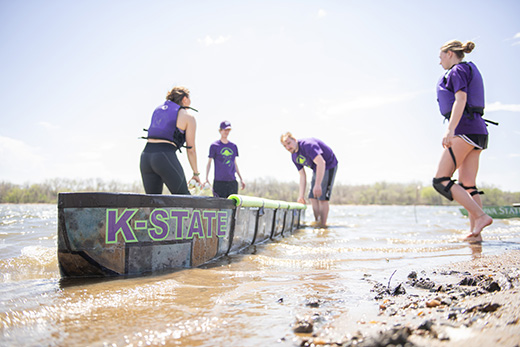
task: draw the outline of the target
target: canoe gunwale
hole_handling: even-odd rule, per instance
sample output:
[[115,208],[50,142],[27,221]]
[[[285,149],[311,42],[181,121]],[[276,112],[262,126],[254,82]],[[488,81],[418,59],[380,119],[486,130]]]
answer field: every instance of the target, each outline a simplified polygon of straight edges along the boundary
[[147,194],[125,193],[110,193],[88,192],[81,192],[77,193],[58,193],[58,209],[63,208],[98,208],[125,207],[129,208],[136,207],[169,207],[173,205],[180,206],[184,205],[196,208],[234,208],[235,203],[229,199],[210,197],[179,195],[163,195]]

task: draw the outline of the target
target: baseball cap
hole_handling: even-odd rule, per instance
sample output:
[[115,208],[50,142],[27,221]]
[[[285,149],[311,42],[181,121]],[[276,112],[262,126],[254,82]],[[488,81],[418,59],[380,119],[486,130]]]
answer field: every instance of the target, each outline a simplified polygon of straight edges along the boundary
[[231,123],[228,121],[224,121],[220,123],[220,129],[222,130],[231,129]]

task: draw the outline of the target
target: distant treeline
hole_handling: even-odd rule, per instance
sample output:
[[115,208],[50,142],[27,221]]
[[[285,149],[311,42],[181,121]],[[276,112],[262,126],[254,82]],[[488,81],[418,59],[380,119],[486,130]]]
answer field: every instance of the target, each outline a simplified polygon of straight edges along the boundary
[[[431,186],[424,186],[420,183],[395,183],[379,182],[371,185],[346,185],[338,183],[334,186],[331,199],[331,204],[380,205],[457,205],[440,196]],[[144,193],[141,182],[136,182],[131,184],[114,181],[104,181],[100,179],[76,180],[55,178],[57,179],[47,180],[42,183],[18,185],[6,182],[0,182],[0,203],[56,203],[58,193],[63,192],[121,192]],[[246,181],[246,190],[238,192],[240,194],[261,197],[274,200],[297,201],[299,188],[297,182],[282,182],[272,179],[256,179],[252,181]],[[520,202],[520,192],[506,192],[494,187],[481,186],[485,193],[482,197],[484,204],[489,206],[496,205],[507,205]]]
[[[457,205],[457,202],[451,202],[444,198],[434,190],[432,186],[425,186],[420,183],[395,183],[379,182],[374,184],[364,185],[347,185],[338,183],[334,184],[330,204],[345,205],[349,204],[356,205]],[[291,183],[281,182],[271,179],[258,179],[251,182],[246,182],[246,190],[239,194],[257,196],[272,199],[288,201],[297,201],[299,190],[299,186],[297,182]],[[482,197],[483,203],[488,206],[501,205],[509,205],[520,202],[520,192],[505,192],[497,188],[484,185],[478,188],[486,192]],[[306,197],[308,193],[308,185],[306,195]]]
[[141,182],[130,184],[121,183],[116,181],[105,181],[101,179],[89,179],[83,180],[61,179],[57,178],[55,179],[47,180],[42,183],[18,185],[6,182],[0,182],[0,203],[57,203],[57,194],[63,192],[127,192],[144,193]]

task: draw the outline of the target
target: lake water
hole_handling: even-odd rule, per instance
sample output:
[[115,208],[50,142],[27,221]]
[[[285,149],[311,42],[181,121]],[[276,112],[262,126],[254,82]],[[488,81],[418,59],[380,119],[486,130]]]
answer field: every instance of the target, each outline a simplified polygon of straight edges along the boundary
[[[520,249],[520,219],[498,220],[484,231],[482,246],[459,241],[468,232],[469,222],[455,207],[397,206],[331,206],[329,221],[332,225],[326,229],[303,228],[284,238],[252,247],[243,253],[228,256],[203,267],[141,277],[90,281],[61,281],[57,263],[57,209],[55,205],[0,205],[0,346],[140,346],[153,345],[184,346],[295,346],[292,325],[298,316],[320,315],[316,323],[324,325],[340,316],[348,331],[357,332],[356,325],[367,315],[378,311],[371,285],[367,279],[395,285],[406,280],[409,271],[440,267],[455,261],[471,260],[482,255],[500,254],[507,250]],[[308,209],[307,220],[312,212]]]

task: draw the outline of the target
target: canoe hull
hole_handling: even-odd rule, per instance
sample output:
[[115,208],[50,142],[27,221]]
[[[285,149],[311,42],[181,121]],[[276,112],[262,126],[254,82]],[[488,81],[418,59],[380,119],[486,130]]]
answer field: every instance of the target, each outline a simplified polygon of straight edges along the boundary
[[[520,218],[520,206],[484,206],[483,211],[490,216],[495,219],[518,218]],[[468,216],[468,213],[466,209],[460,209],[461,213],[466,216]]]
[[305,209],[250,207],[237,206],[233,200],[202,197],[105,193],[61,193],[58,198],[58,260],[62,277],[101,277],[127,275],[137,275],[173,269],[196,267],[230,253],[239,251],[253,244],[265,241],[295,230],[299,224]]

